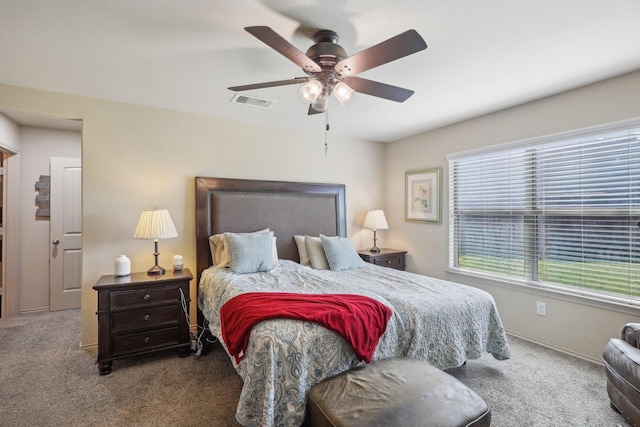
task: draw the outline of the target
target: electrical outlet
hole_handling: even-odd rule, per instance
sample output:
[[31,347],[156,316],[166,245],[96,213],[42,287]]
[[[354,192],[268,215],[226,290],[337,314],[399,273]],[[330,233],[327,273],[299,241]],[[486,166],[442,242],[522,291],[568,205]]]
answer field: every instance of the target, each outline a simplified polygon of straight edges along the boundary
[[546,303],[542,302],[537,302],[536,309],[536,313],[541,316],[546,316]]

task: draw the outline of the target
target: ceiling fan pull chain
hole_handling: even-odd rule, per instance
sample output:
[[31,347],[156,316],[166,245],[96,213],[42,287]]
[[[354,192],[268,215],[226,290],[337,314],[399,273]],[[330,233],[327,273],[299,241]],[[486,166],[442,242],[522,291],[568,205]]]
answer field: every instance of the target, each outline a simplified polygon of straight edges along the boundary
[[329,129],[330,129],[328,115],[328,107],[325,111],[325,156],[327,156],[328,149],[327,136]]

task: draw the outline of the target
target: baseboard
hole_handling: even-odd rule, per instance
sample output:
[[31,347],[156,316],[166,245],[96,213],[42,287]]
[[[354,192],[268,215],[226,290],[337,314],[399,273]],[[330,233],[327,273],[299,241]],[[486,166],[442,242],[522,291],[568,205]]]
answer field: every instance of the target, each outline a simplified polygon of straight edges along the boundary
[[50,307],[45,307],[41,308],[31,309],[25,310],[21,310],[17,313],[20,314],[28,314],[42,312],[46,312],[50,311],[49,308]]
[[526,337],[520,335],[512,332],[506,331],[508,335],[533,343],[552,350],[557,351],[582,360],[602,366],[604,366],[604,361],[600,359],[596,360],[563,348],[558,347],[539,341]]

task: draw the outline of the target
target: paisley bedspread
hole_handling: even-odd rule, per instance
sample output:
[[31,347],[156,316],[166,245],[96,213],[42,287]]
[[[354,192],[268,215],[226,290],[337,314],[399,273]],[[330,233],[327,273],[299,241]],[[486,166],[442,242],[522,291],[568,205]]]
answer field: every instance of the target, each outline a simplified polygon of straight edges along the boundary
[[[478,358],[487,351],[500,361],[511,357],[505,332],[492,296],[479,289],[429,277],[367,264],[363,268],[344,271],[317,270],[286,260],[280,260],[280,265],[270,272],[249,274],[233,274],[222,268],[209,268],[203,272],[199,286],[198,303],[214,336],[221,340],[219,307],[240,293],[255,292],[348,293],[366,295],[392,308],[393,314],[375,352],[374,360],[403,355],[423,360],[441,369],[459,366],[467,360]],[[304,420],[308,392],[313,385],[362,362],[358,361],[352,348],[340,335],[315,323],[284,319],[260,322],[253,328],[245,356],[239,364],[229,357],[244,383],[235,417],[244,426],[300,426]]]

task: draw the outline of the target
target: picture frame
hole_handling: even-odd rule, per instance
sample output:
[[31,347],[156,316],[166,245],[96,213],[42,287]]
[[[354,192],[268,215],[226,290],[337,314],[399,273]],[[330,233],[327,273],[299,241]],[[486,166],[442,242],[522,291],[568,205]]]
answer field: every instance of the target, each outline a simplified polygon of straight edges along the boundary
[[414,170],[405,172],[405,222],[441,223],[442,199],[442,168],[429,168],[431,169]]

